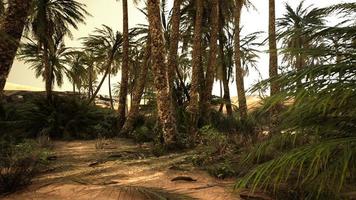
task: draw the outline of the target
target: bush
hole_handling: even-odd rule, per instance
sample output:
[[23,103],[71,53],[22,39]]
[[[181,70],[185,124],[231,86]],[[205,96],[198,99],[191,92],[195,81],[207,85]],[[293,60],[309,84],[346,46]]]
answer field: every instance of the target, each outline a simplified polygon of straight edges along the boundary
[[158,134],[156,130],[155,132],[156,120],[155,115],[146,117],[142,115],[139,115],[134,124],[135,129],[134,130],[131,134],[130,136],[137,142],[141,143],[144,142],[152,142],[156,140],[158,136]]
[[230,133],[235,133],[238,127],[237,121],[235,116],[228,116],[222,113],[215,110],[211,110],[210,115],[211,113],[210,125],[221,132]]
[[99,133],[104,136],[111,137],[115,135],[116,117],[112,110],[97,107],[93,105],[88,105],[86,101],[73,97],[54,96],[52,104],[42,97],[33,97],[26,102],[18,105],[11,103],[0,106],[0,108],[7,111],[2,113],[11,113],[0,116],[0,125],[5,125],[5,133],[13,135],[13,132],[19,132],[26,137],[36,137],[39,135],[47,135],[52,138],[77,139],[91,139],[96,137]]
[[230,177],[232,177],[236,175],[236,171],[235,170],[232,166],[232,165],[229,161],[225,161],[225,162],[214,164],[208,167],[207,168],[208,173],[213,176],[217,178],[224,179]]
[[46,163],[46,159],[48,155],[48,151],[39,147],[34,141],[30,140],[22,142],[14,145],[11,141],[1,140],[0,149],[1,147],[0,158],[0,194],[15,192],[19,188],[28,185],[31,181],[33,177],[42,165]]
[[207,169],[210,174],[218,178],[224,178],[232,176],[235,174],[235,171],[230,163],[234,154],[234,147],[231,142],[227,134],[220,132],[211,126],[204,126],[200,131],[200,143],[198,147],[196,153],[191,159],[194,165],[202,167],[205,169]]

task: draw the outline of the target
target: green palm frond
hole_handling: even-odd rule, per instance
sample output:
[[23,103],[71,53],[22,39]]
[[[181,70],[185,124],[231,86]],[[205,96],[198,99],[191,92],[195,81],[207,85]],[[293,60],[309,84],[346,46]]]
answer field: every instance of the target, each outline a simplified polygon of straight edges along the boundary
[[348,183],[351,174],[355,173],[356,161],[356,137],[348,137],[346,138],[334,139],[326,140],[316,144],[313,144],[294,149],[277,158],[262,164],[257,167],[241,180],[237,183],[236,187],[244,187],[250,184],[254,189],[259,188],[278,188],[284,183],[288,181],[292,181],[291,185],[296,188],[301,187],[305,187],[306,190],[313,191],[307,199],[316,199],[323,198],[324,193],[329,193],[329,195],[339,196],[343,189]]
[[[268,113],[273,106],[283,104],[280,114],[278,128],[282,132],[248,150],[244,162],[247,167],[247,174],[238,182],[237,187],[251,186],[255,189],[265,189],[271,191],[286,190],[300,194],[300,199],[340,199],[349,198],[343,194],[351,191],[355,181],[354,176],[355,172],[356,118],[356,69],[355,48],[354,43],[355,35],[351,33],[355,27],[341,23],[335,27],[319,26],[309,37],[318,39],[317,45],[301,50],[297,47],[289,46],[288,51],[292,54],[301,54],[308,58],[316,57],[318,61],[306,62],[306,68],[284,72],[280,76],[264,81],[256,85],[253,91],[267,88],[272,81],[282,85],[281,92],[267,99],[261,108],[262,113]],[[300,5],[293,13],[308,13],[308,9]],[[319,10],[333,10],[336,6]],[[295,15],[290,11],[289,15]]]

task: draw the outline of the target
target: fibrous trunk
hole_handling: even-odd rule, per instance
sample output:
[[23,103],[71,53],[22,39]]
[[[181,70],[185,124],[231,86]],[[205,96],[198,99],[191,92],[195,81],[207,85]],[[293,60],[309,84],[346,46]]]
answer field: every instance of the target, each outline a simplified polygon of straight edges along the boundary
[[139,109],[141,100],[144,90],[147,78],[148,71],[149,67],[149,59],[151,51],[150,38],[146,46],[144,58],[140,71],[138,80],[134,87],[132,97],[132,102],[130,110],[124,125],[120,132],[120,135],[129,135],[134,129],[134,125],[135,121],[137,118],[139,113]]
[[201,57],[202,51],[201,53],[202,33],[202,27],[203,5],[203,0],[195,0],[196,6],[195,24],[194,31],[194,37],[192,57],[192,76],[191,80],[190,99],[189,105],[187,109],[190,119],[190,123],[189,127],[192,134],[196,134],[198,124],[200,109],[199,103],[200,95],[201,73]]
[[205,89],[203,95],[204,93],[202,100],[203,100],[202,105],[202,114],[205,123],[208,123],[210,116],[210,103],[212,96],[212,91],[214,80],[214,75],[216,70],[218,45],[217,43],[218,39],[219,27],[219,1],[217,0],[213,0],[211,5],[212,9],[211,14],[211,18],[212,24],[211,22],[210,39],[210,43],[209,60],[206,72],[205,81]]
[[166,52],[164,46],[164,40],[163,36],[161,19],[160,14],[160,0],[148,0],[148,9],[149,27],[152,46],[151,50],[152,54],[152,65],[154,77],[154,83],[156,90],[157,99],[158,119],[161,129],[165,146],[169,148],[174,148],[176,141],[176,137],[177,131],[175,118],[173,113],[172,98],[171,90],[169,85],[168,68],[165,60]]
[[127,95],[128,87],[128,78],[129,58],[129,46],[128,25],[128,7],[127,0],[122,0],[123,4],[123,59],[121,73],[121,79],[119,96],[119,100],[118,115],[119,113],[118,120],[118,128],[121,129],[124,124],[125,120],[126,108]]
[[235,58],[236,78],[236,84],[238,96],[238,100],[240,115],[241,119],[245,119],[247,116],[247,107],[245,91],[243,73],[244,75],[244,72],[242,68],[241,60],[240,39],[240,26],[241,14],[243,3],[241,0],[236,0],[235,19],[235,33],[234,44]]

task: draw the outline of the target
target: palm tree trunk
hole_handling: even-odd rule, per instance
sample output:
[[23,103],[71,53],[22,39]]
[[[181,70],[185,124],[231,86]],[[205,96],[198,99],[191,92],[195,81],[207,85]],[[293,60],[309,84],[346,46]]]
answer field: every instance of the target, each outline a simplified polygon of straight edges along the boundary
[[173,110],[172,99],[172,91],[170,88],[169,83],[168,70],[166,65],[165,56],[166,54],[164,46],[164,38],[162,30],[162,26],[160,14],[160,0],[148,0],[148,11],[149,25],[150,35],[152,43],[152,62],[154,78],[154,82],[156,90],[157,100],[158,118],[159,124],[162,129],[164,144],[167,148],[174,148],[176,143],[177,130],[176,126],[176,122]]
[[26,1],[20,0],[8,0],[8,6],[7,11],[0,22],[0,97],[4,89],[6,81],[11,69],[22,35],[23,31],[30,9],[31,4],[32,4],[30,0]]
[[204,91],[202,101],[203,99],[202,106],[202,116],[204,116],[204,122],[207,123],[209,122],[210,114],[210,103],[212,96],[212,92],[214,81],[214,77],[216,69],[218,44],[217,43],[218,39],[219,27],[219,0],[213,0],[211,5],[212,9],[211,18],[212,24],[211,22],[210,39],[210,44],[209,61],[206,72],[205,83],[205,89]]
[[75,88],[75,85],[74,80],[72,84],[73,90],[73,91],[74,96],[76,92]]
[[[269,0],[269,74],[270,78],[277,77],[278,75],[278,58],[277,53],[276,34],[276,27],[275,10],[275,0]],[[274,95],[279,92],[279,87],[277,83],[272,81],[271,85],[270,96]]]
[[45,85],[47,101],[50,102],[52,101],[52,97],[53,81],[53,75],[52,71],[53,71],[50,63],[49,62],[49,54],[48,43],[48,39],[45,43],[44,41],[44,47],[43,57],[45,72]]
[[178,69],[177,57],[178,55],[178,47],[180,32],[179,34],[180,19],[181,15],[180,12],[180,8],[182,0],[174,0],[173,10],[172,19],[172,27],[170,37],[170,43],[168,59],[169,80],[170,88],[173,89],[173,83],[175,75],[175,72],[179,72]]
[[123,59],[121,71],[121,80],[119,96],[119,100],[118,115],[119,113],[118,120],[118,128],[121,129],[124,124],[125,120],[126,108],[127,95],[128,87],[128,83],[129,53],[129,46],[128,25],[128,7],[127,0],[122,0],[123,4]]
[[134,129],[134,125],[135,121],[137,118],[139,113],[139,109],[141,100],[144,90],[147,78],[148,71],[149,67],[149,59],[151,51],[150,38],[148,42],[147,40],[147,43],[145,51],[144,60],[141,67],[139,77],[136,84],[135,85],[132,94],[132,100],[131,107],[124,125],[120,132],[120,135],[124,135],[126,136],[130,134]]
[[200,81],[200,77],[201,57],[202,27],[203,5],[203,0],[196,0],[196,14],[195,18],[194,37],[192,57],[192,73],[190,95],[190,101],[187,110],[190,116],[190,125],[189,127],[192,134],[196,134],[198,124],[200,108],[199,103]]
[[88,104],[90,104],[95,100],[96,96],[100,90],[102,85],[103,84],[105,80],[107,75],[108,75],[110,69],[114,58],[114,52],[110,52],[109,58],[107,62],[106,67],[105,72],[100,82],[95,91],[92,95],[88,102]]
[[[275,0],[269,0],[269,74],[270,78],[274,78],[278,76],[278,57],[277,50],[276,33],[276,29],[275,8]],[[273,135],[277,133],[276,127],[278,126],[278,115],[280,107],[279,103],[277,105],[271,108],[270,115],[270,134]],[[270,92],[270,96],[276,95],[280,90],[279,85],[276,81],[272,81],[271,84]]]
[[227,77],[228,77],[227,67],[225,61],[224,45],[223,38],[223,31],[221,26],[220,28],[219,41],[220,39],[219,45],[222,68],[222,79],[224,94],[223,98],[226,106],[226,110],[228,115],[231,116],[232,114],[232,109],[230,95],[229,82]]
[[247,107],[245,91],[243,75],[243,70],[241,65],[241,61],[240,40],[240,28],[241,12],[243,4],[244,3],[240,0],[236,0],[235,17],[234,21],[235,25],[235,34],[234,43],[235,57],[236,77],[236,82],[238,97],[239,108],[240,114],[241,119],[246,119],[247,115]]
[[111,83],[111,67],[109,68],[108,77],[108,87],[109,91],[110,105],[112,110],[114,110],[114,105],[112,96]]
[[[222,101],[223,97],[223,88],[222,83],[223,85],[222,80],[219,80],[220,92],[220,98]],[[219,110],[220,113],[223,111],[224,103],[223,101],[220,105]]]
[[90,99],[93,93],[93,79],[92,81],[93,77],[92,79],[93,73],[93,66],[88,66],[90,67],[89,70],[89,86],[88,95],[88,99]]

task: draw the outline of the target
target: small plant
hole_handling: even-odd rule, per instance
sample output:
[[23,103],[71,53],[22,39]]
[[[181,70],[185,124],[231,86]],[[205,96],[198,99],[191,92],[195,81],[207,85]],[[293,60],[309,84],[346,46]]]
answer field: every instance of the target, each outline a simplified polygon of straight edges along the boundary
[[98,136],[95,142],[95,148],[98,149],[103,149],[106,143],[106,138],[100,134],[98,134]]
[[236,171],[233,168],[230,162],[226,161],[225,162],[212,165],[207,168],[209,174],[217,178],[224,179],[230,177],[234,177],[232,176],[236,175]]
[[53,147],[53,143],[50,138],[48,134],[44,131],[42,131],[37,138],[38,145],[42,148],[51,148]]

